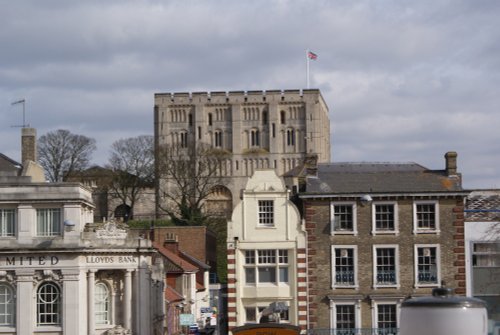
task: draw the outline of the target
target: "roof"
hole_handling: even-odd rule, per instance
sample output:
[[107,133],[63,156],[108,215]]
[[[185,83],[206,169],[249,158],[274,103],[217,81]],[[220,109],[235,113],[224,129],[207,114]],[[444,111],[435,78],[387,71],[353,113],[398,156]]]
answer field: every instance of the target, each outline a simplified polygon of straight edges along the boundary
[[170,303],[176,302],[178,301],[182,301],[184,298],[181,294],[171,287],[169,286],[168,285],[165,289],[165,299]]
[[5,155],[1,153],[0,154],[0,171],[19,171],[22,169],[22,165]]
[[157,250],[171,262],[173,266],[170,269],[166,268],[167,272],[172,271],[176,271],[181,270],[184,272],[198,272],[198,267],[185,259],[179,255],[170,250],[169,250],[159,243],[154,241],[153,245]]
[[313,194],[346,194],[369,193],[411,193],[462,192],[461,179],[460,175],[454,175],[448,176],[445,170],[430,170],[416,163],[362,162],[364,163],[338,163],[318,164],[317,176],[307,177],[306,185],[305,196]]
[[485,222],[496,222],[500,221],[500,189],[493,189],[491,190],[475,190],[470,193],[467,198],[466,203],[466,207],[465,211],[466,217],[466,221]]

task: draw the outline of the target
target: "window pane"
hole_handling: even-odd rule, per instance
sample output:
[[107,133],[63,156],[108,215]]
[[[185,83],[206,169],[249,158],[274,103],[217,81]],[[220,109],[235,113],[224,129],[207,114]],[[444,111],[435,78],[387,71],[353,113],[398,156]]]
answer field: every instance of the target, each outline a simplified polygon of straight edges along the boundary
[[392,304],[379,304],[378,307],[378,328],[397,328],[396,313],[396,305]]
[[248,284],[255,284],[256,281],[255,270],[254,268],[245,268],[245,282]]
[[288,267],[280,267],[279,270],[280,278],[280,282],[284,283],[288,283],[289,279],[288,278]]
[[435,284],[438,280],[437,276],[436,253],[436,247],[424,247],[418,248],[417,263],[418,277],[417,279],[419,284]]
[[420,229],[434,229],[436,228],[435,205],[433,204],[417,204],[416,209],[417,207],[417,227]]
[[256,309],[253,307],[247,307],[245,308],[246,320],[248,322],[256,322]]
[[60,324],[60,296],[59,289],[54,283],[47,282],[40,286],[37,292],[37,325],[56,325]]
[[11,326],[15,324],[15,312],[16,304],[15,297],[13,289],[9,286],[5,284],[0,284],[0,325],[5,326]]
[[353,231],[353,205],[334,205],[334,231]]
[[48,209],[37,209],[37,236],[53,236],[60,235],[61,231],[61,210],[58,208],[52,208]]
[[354,249],[350,248],[336,248],[335,251],[335,284],[340,285],[354,285],[355,283],[354,255]]
[[386,230],[391,231],[395,229],[395,214],[394,205],[375,205],[375,224],[376,230],[382,230],[382,231]]
[[0,209],[0,236],[4,237],[9,236],[14,236],[15,234],[16,210],[12,209]]
[[259,279],[259,283],[276,283],[276,271],[274,267],[259,267],[258,269]]
[[273,205],[274,205],[272,200],[260,200],[259,202],[258,200],[259,214],[259,225],[266,226],[274,226],[274,210]]
[[396,272],[395,249],[393,248],[377,248],[376,251],[376,268],[377,266],[376,280],[377,284],[397,284]]
[[109,324],[109,301],[110,303],[109,295],[109,291],[107,287],[104,283],[97,283],[95,286],[95,315],[95,320],[96,324]]
[[339,329],[351,329],[355,328],[355,306],[353,305],[337,305],[336,308],[336,328]]

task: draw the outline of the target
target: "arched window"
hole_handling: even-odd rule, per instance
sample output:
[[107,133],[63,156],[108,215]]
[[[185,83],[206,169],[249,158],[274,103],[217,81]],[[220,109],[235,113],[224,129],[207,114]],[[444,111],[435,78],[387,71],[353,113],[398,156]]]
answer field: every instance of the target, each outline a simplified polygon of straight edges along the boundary
[[251,145],[252,147],[261,145],[260,144],[260,137],[259,130],[257,129],[252,129],[251,132]]
[[214,141],[215,147],[219,148],[223,146],[222,144],[223,140],[223,135],[221,130],[216,130],[214,135]]
[[15,323],[15,316],[16,304],[14,291],[10,285],[4,283],[0,283],[0,326],[13,326]]
[[285,111],[281,111],[280,114],[280,122],[281,124],[285,124],[285,119],[286,115]]
[[45,282],[38,287],[36,299],[37,305],[37,325],[61,325],[61,302],[60,289],[55,283],[51,282]]
[[288,146],[292,146],[295,145],[295,133],[293,129],[288,129],[287,132],[287,144]]
[[106,284],[100,282],[95,285],[95,309],[94,307],[95,315],[95,320],[96,324],[110,324],[110,292]]
[[188,136],[187,132],[181,132],[180,135],[180,147],[183,148],[187,148],[188,142]]

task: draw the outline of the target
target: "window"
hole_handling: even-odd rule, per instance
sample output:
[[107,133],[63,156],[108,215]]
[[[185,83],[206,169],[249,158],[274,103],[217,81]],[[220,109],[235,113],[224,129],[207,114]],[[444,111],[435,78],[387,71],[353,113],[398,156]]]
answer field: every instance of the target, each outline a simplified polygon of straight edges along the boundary
[[60,325],[61,323],[60,317],[61,309],[61,300],[59,287],[55,284],[51,282],[45,282],[38,287],[36,300],[37,302],[37,325]]
[[259,130],[255,129],[252,129],[251,132],[251,146],[258,146],[260,145]]
[[357,284],[356,271],[357,263],[356,246],[332,246],[332,255],[333,283],[333,287],[355,287]]
[[373,221],[373,234],[384,233],[395,233],[397,230],[397,204],[391,203],[375,203],[372,205]]
[[281,124],[285,124],[285,115],[286,115],[285,111],[281,111],[280,114],[280,122]]
[[183,148],[187,148],[188,142],[188,136],[187,132],[181,132],[180,135],[180,147]]
[[223,137],[222,131],[218,130],[216,130],[214,134],[214,146],[219,148],[222,147]]
[[262,123],[263,125],[267,125],[268,121],[268,115],[267,111],[263,111],[262,114]]
[[265,249],[261,250],[245,250],[245,280],[246,284],[254,285],[257,284],[271,284],[288,283],[289,279],[289,271],[288,250],[280,249],[277,250],[273,249]]
[[211,125],[212,127],[213,121],[212,113],[209,113],[208,116],[208,124],[210,127]]
[[295,145],[295,131],[292,129],[288,129],[287,132],[287,144],[288,146],[292,146]]
[[437,245],[415,245],[415,265],[416,281],[415,281],[418,286],[437,286],[440,282],[439,250]]
[[190,127],[193,126],[193,116],[190,112],[188,115],[188,123]]
[[14,291],[10,285],[4,283],[0,283],[0,326],[13,326],[15,323],[15,317],[16,303]]
[[37,236],[56,236],[61,234],[61,208],[46,208],[44,209],[37,209]]
[[[249,306],[245,307],[245,319],[246,323],[259,323],[262,316],[262,313],[269,305],[264,306],[252,307]],[[289,319],[289,310],[287,309],[279,312],[279,322],[288,323]],[[273,319],[273,323],[278,321]]]
[[356,233],[356,209],[355,204],[351,203],[332,203],[331,208],[331,234],[340,234],[344,233],[351,234]]
[[415,233],[432,233],[439,232],[439,225],[438,202],[415,202],[414,205],[414,217]]
[[258,203],[259,212],[258,213],[259,217],[258,225],[260,226],[269,227],[273,227],[274,225],[274,202],[271,200],[259,200]]
[[15,235],[16,213],[16,209],[0,209],[0,237],[16,236]]
[[474,242],[472,245],[472,264],[474,268],[481,267],[500,267],[500,242]]
[[[336,317],[335,328],[338,330],[354,330],[355,326],[355,305],[337,305],[335,309],[336,309]],[[341,331],[340,332],[341,334],[345,334]]]
[[383,304],[377,304],[377,327],[379,330],[382,329],[388,330],[388,332],[382,332],[382,334],[397,334],[398,323],[397,320],[397,304]]
[[380,286],[398,286],[398,250],[397,246],[374,246],[374,282],[375,287]]
[[108,288],[106,284],[102,283],[97,283],[95,286],[95,320],[96,324],[110,324],[109,312],[110,314],[110,293]]

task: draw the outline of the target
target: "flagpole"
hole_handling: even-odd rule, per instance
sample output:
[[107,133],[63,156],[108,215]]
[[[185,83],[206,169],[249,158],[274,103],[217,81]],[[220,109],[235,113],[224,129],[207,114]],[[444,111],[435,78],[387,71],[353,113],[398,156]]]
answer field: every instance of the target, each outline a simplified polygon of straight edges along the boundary
[[310,62],[309,55],[309,50],[306,50],[305,57],[306,55],[306,88],[309,89],[310,87],[309,70],[309,60]]

